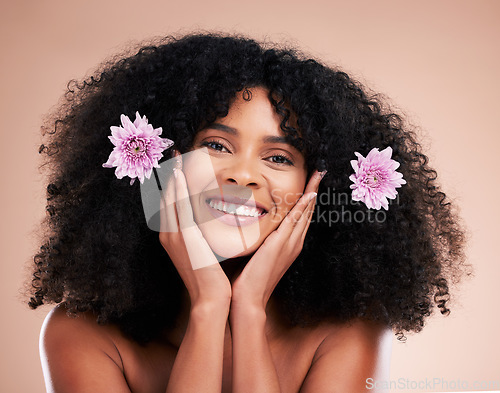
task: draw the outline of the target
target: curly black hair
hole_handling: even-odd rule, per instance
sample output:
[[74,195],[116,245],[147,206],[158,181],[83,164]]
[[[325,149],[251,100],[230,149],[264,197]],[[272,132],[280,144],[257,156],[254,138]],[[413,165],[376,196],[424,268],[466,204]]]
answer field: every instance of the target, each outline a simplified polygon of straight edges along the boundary
[[[167,37],[144,46],[135,54],[122,55],[105,63],[91,76],[81,81],[71,81],[59,106],[46,120],[42,130],[45,138],[39,152],[45,154],[44,166],[49,169],[44,244],[36,255],[29,305],[34,309],[45,303],[64,303],[70,313],[93,311],[99,323],[115,323],[138,342],[147,342],[174,323],[180,309],[180,294],[184,285],[155,233],[145,223],[138,181],[132,187],[127,180],[117,180],[113,170],[101,168],[113,147],[108,139],[110,126],[118,123],[121,113],[132,117],[136,111],[147,116],[151,124],[164,130],[163,136],[172,139],[181,153],[189,149],[196,133],[206,125],[225,115],[238,92],[257,86],[267,88],[272,103],[282,118],[281,129],[305,155],[310,174],[315,168],[329,171],[320,186],[318,204],[302,252],[278,284],[273,295],[279,302],[281,312],[291,326],[313,325],[325,320],[346,321],[362,318],[384,322],[404,339],[404,332],[419,331],[436,305],[443,315],[448,313],[449,285],[459,280],[465,265],[465,231],[455,210],[437,182],[437,172],[431,168],[413,129],[398,115],[389,110],[380,96],[372,93],[339,69],[326,66],[294,49],[262,44],[246,37],[211,34],[195,34],[181,37]],[[401,163],[399,170],[407,181],[388,209],[375,212],[343,196],[351,195],[349,175],[354,152],[367,153],[374,147],[383,149],[389,146],[393,149],[393,159]]]

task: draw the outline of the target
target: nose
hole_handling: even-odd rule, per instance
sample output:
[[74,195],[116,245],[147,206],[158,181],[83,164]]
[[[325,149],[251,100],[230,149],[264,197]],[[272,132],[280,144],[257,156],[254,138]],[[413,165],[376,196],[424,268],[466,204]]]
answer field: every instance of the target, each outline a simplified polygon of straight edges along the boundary
[[262,182],[262,177],[259,171],[259,165],[251,160],[239,158],[231,161],[221,174],[221,179],[223,184],[229,184],[255,188],[259,188]]

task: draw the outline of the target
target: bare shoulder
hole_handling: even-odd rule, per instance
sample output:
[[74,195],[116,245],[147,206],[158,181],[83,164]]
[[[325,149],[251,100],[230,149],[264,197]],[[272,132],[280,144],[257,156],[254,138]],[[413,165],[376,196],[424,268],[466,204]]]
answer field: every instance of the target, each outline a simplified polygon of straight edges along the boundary
[[366,391],[367,378],[380,379],[387,379],[390,368],[390,359],[393,335],[392,330],[379,323],[363,320],[355,320],[343,325],[334,324],[328,325],[327,329],[322,329],[324,337],[316,351],[309,371],[301,389],[301,393],[316,392],[362,392]]
[[[68,316],[64,306],[56,306],[47,316],[44,322],[40,337],[40,354],[48,392],[72,392],[87,391],[91,388],[100,389],[107,388],[101,385],[103,380],[113,381],[115,387],[109,391],[123,392],[129,391],[123,373],[123,365],[120,355],[114,343],[113,336],[117,334],[117,329],[111,326],[102,326],[97,324],[95,316],[89,313],[83,313],[75,317]],[[107,376],[101,380],[99,376]]]
[[322,343],[318,348],[316,355],[316,359],[321,356],[332,350],[349,350],[349,352],[354,354],[356,350],[371,351],[376,351],[383,350],[386,346],[392,342],[392,330],[384,325],[373,321],[357,319],[348,323],[340,325],[336,324],[331,324],[326,331],[326,334]]
[[95,316],[90,313],[81,313],[76,316],[69,316],[66,309],[61,303],[52,309],[47,315],[44,321],[43,328],[42,327],[43,332],[49,333],[56,331],[59,333],[63,333],[66,329],[89,333],[100,334],[101,332],[101,326],[97,324]]
[[68,315],[64,306],[60,305],[54,308],[46,317],[42,328],[40,339],[42,348],[46,350],[53,351],[64,352],[84,349],[87,351],[94,349],[105,352],[107,354],[120,365],[119,354],[114,343],[113,337],[119,334],[116,327],[99,325],[96,320],[96,317],[90,313],[82,313],[74,317]]

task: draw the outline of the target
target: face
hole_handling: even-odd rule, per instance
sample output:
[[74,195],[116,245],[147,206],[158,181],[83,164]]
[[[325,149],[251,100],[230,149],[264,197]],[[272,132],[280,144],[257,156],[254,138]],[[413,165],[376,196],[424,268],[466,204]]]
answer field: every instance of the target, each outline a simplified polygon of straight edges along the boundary
[[262,88],[251,88],[251,101],[245,101],[240,94],[230,108],[228,115],[205,128],[196,135],[193,146],[193,154],[186,155],[183,168],[186,177],[195,220],[208,243],[216,254],[225,258],[248,255],[256,251],[270,233],[275,230],[303,193],[307,178],[307,172],[303,155],[285,140],[284,135],[280,128],[281,119],[268,99],[268,91]]

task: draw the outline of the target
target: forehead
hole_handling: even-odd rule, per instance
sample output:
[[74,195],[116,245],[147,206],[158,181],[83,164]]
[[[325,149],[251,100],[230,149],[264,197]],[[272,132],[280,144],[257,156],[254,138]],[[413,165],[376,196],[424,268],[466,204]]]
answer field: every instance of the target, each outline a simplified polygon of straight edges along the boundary
[[[296,117],[286,104],[280,104],[282,109],[279,113],[286,113],[286,116],[279,114],[275,105],[271,103],[269,90],[262,87],[255,87],[245,89],[239,92],[230,106],[227,116],[217,119],[214,123],[207,125],[204,129],[213,129],[237,136],[241,133],[253,133],[267,134],[266,141],[294,144],[293,142],[301,135],[296,126]],[[282,124],[285,117],[287,118],[286,125],[291,132],[285,133],[282,129]]]
[[233,121],[235,122],[242,121],[254,123],[259,123],[273,129],[275,128],[279,131],[279,125],[282,119],[269,99],[269,91],[261,87],[256,87],[249,89],[245,89],[237,94],[229,109],[228,115],[224,118],[222,122],[228,122]]

